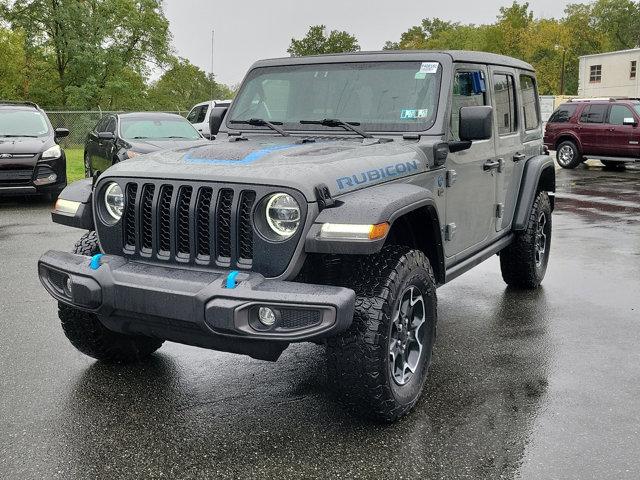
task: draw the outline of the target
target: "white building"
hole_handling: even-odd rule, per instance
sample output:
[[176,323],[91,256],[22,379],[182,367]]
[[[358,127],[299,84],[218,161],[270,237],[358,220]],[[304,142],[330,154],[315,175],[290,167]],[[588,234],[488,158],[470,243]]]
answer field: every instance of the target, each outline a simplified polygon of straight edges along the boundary
[[578,96],[583,97],[629,97],[640,98],[640,78],[638,71],[640,60],[640,48],[582,56],[579,60],[579,79]]

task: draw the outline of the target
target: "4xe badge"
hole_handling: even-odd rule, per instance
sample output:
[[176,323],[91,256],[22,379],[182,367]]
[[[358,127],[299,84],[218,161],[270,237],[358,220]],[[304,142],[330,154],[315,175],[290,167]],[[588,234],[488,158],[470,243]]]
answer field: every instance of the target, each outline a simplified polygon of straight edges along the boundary
[[1,154],[0,155],[0,159],[6,159],[13,158],[13,155],[8,153],[3,153]]

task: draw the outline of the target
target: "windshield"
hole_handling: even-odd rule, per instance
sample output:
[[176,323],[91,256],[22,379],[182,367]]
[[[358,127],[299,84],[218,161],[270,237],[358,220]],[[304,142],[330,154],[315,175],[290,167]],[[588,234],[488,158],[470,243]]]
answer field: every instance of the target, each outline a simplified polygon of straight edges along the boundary
[[[251,71],[232,105],[227,124],[231,126],[233,121],[260,119],[274,123],[281,122],[285,130],[335,129],[328,126],[300,124],[301,121],[332,119],[358,124],[367,132],[383,131],[398,132],[427,130],[434,124],[440,90],[441,66],[436,62],[367,62],[360,63],[298,65],[258,68]],[[234,124],[234,128],[250,129],[265,128],[254,125],[238,127]]]
[[188,139],[193,140],[202,138],[192,126],[189,122],[182,118],[158,118],[154,119],[140,118],[125,118],[121,118],[120,129],[122,138],[130,140],[139,139]]
[[41,113],[35,110],[4,109],[0,111],[0,136],[6,137],[9,136],[15,136],[38,137],[47,135],[49,131],[48,123]]

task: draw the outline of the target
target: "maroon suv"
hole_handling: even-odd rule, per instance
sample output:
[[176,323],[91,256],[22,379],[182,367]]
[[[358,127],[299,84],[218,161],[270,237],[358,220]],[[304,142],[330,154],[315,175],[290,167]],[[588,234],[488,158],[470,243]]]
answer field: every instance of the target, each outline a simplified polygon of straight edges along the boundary
[[556,150],[557,163],[564,168],[574,168],[588,158],[600,160],[607,167],[621,166],[628,162],[640,161],[640,101],[631,99],[612,99],[606,100],[592,99],[590,100],[573,100],[559,106],[551,116],[546,126],[544,143],[550,150]]

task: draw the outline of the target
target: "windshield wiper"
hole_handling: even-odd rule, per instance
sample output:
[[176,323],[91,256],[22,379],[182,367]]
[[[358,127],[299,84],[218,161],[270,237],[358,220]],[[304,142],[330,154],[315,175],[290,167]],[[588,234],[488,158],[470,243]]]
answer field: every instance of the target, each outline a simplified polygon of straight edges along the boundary
[[271,129],[277,132],[286,137],[291,135],[276,125],[282,125],[282,122],[272,122],[257,118],[252,118],[248,120],[230,120],[230,123],[235,124],[245,124],[255,126],[266,126]]
[[373,136],[363,130],[356,127],[355,125],[360,125],[360,122],[347,122],[337,119],[324,119],[322,120],[302,120],[298,123],[302,124],[319,125],[330,127],[341,127],[347,130],[352,131],[364,138],[373,138]]
[[4,135],[0,135],[0,137],[7,138],[38,138],[38,136],[36,135],[8,135],[2,134]]

